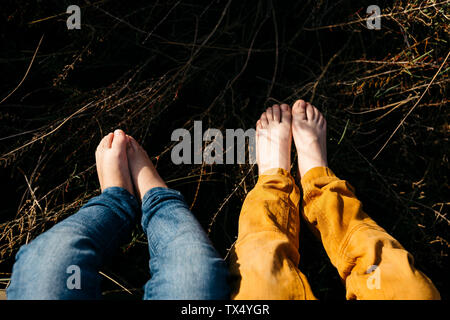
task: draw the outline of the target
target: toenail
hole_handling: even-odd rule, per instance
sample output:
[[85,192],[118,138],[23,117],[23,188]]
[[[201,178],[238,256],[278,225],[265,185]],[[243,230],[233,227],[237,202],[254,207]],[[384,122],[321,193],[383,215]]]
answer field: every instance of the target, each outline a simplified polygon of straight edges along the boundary
[[122,131],[123,130],[117,129],[114,131],[114,135],[119,136],[119,135],[123,135],[125,133]]

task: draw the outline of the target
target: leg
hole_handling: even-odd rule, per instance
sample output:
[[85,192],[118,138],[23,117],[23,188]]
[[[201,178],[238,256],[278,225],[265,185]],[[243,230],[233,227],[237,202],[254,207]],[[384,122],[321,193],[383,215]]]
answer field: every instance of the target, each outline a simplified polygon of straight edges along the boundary
[[353,188],[345,181],[338,179],[327,166],[326,153],[326,123],[321,113],[311,105],[299,100],[293,105],[293,135],[299,156],[299,168],[303,193],[303,216],[310,225],[312,229],[321,239],[327,253],[346,285],[348,299],[434,299],[439,298],[439,294],[433,284],[425,275],[415,268],[412,256],[392,237],[363,212],[361,204],[354,194]]
[[118,132],[113,141],[113,134],[109,135],[103,139],[98,148],[96,153],[98,173],[103,194],[92,199],[75,214],[64,220],[36,238],[29,244],[22,247],[17,254],[10,285],[7,291],[7,299],[93,299],[101,297],[99,269],[106,259],[112,255],[114,251],[122,241],[128,235],[139,210],[138,202],[130,192],[132,188],[131,179],[129,175],[125,144],[126,138],[123,132]]
[[238,238],[231,256],[231,272],[233,279],[232,298],[237,299],[315,299],[307,280],[298,268],[300,256],[298,251],[299,247],[298,235],[300,226],[298,205],[300,198],[299,190],[289,172],[290,166],[291,126],[291,113],[288,105],[275,105],[263,114],[257,124],[257,160],[259,171],[259,180],[255,187],[247,196],[240,213]]
[[227,281],[227,267],[214,248],[198,222],[190,211],[181,194],[174,190],[168,189],[164,182],[160,177],[144,150],[131,136],[128,152],[130,167],[137,194],[142,195],[142,227],[147,236],[150,254],[150,268],[151,278],[145,286],[145,292],[144,299],[227,299],[229,295]]

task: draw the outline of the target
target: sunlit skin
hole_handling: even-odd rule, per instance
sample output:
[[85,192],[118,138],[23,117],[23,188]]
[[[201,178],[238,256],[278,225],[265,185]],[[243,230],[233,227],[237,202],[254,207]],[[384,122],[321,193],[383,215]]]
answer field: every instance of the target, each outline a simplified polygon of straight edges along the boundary
[[96,154],[96,163],[99,180],[102,191],[110,187],[121,187],[127,190],[141,200],[146,192],[152,188],[157,187],[167,187],[157,172],[146,152],[136,141],[133,137],[126,135],[122,130],[118,129],[113,133],[108,134],[102,139],[97,148]]
[[292,110],[292,130],[294,142],[298,153],[298,166],[301,178],[311,169],[315,167],[327,167],[326,130],[326,120],[317,108],[308,103],[303,100],[297,100],[294,104]]
[[291,111],[289,106],[283,103],[281,106],[277,105],[270,107],[264,112],[262,114],[256,125],[256,155],[259,174],[262,174],[270,169],[277,168],[282,168],[289,172],[291,163],[290,157],[290,153],[292,141],[291,126]]
[[127,150],[128,138],[122,130],[118,129],[114,133],[110,133],[103,138],[100,142],[95,153],[96,161],[96,166],[101,189],[102,193],[106,188],[113,187],[121,187],[127,190],[132,194],[134,194],[133,185],[128,165]]
[[132,137],[128,136],[129,141],[127,151],[128,163],[133,183],[135,187],[137,197],[142,200],[147,191],[153,188],[158,187],[168,188],[163,179],[159,175],[147,153],[139,143]]

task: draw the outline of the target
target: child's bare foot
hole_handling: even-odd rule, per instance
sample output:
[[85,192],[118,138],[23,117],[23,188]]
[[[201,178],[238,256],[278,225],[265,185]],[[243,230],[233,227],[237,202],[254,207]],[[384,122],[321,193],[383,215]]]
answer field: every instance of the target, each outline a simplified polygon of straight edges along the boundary
[[133,183],[138,197],[142,200],[147,191],[153,188],[158,187],[162,187],[167,188],[167,186],[158,173],[152,163],[146,152],[138,143],[132,136],[128,136],[129,143],[127,148],[128,160],[130,170]]
[[133,195],[133,186],[128,166],[127,154],[126,150],[127,146],[127,138],[125,134],[122,130],[117,130],[113,133],[110,133],[102,139],[98,146],[95,154],[97,171],[102,192],[109,187],[121,187],[127,190]]
[[289,106],[283,103],[281,106],[275,105],[273,107],[269,107],[261,116],[256,125],[256,150],[258,169],[260,175],[269,169],[276,168],[282,168],[289,172],[291,163],[290,157],[292,140],[291,127],[291,111]]
[[307,171],[315,167],[327,167],[326,132],[326,121],[322,114],[318,110],[318,109],[302,100],[299,100],[294,103],[292,110],[292,118],[293,116],[292,126],[293,136],[298,154],[299,169],[301,177],[303,177]]

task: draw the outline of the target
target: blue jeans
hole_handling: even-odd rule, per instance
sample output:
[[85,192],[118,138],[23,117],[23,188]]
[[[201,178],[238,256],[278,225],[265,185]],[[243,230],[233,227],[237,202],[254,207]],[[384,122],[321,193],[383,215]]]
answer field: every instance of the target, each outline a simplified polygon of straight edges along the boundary
[[[102,194],[93,198],[75,214],[62,221],[26,245],[22,246],[17,254],[7,295],[7,299],[101,299],[101,276],[99,272],[100,267],[113,255],[115,250],[128,238],[140,213],[138,201],[127,190],[117,187],[112,187],[104,190]],[[147,192],[142,201],[142,227],[147,236],[150,255],[150,279],[144,286],[144,299],[227,299],[229,294],[227,279],[228,272],[226,265],[215,250],[198,222],[190,211],[181,194],[174,190],[163,188],[153,188]]]

